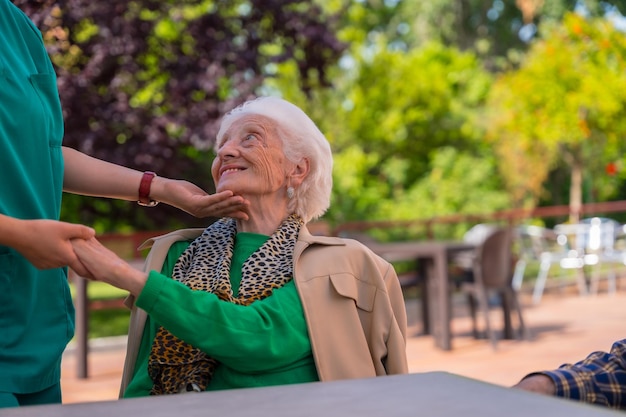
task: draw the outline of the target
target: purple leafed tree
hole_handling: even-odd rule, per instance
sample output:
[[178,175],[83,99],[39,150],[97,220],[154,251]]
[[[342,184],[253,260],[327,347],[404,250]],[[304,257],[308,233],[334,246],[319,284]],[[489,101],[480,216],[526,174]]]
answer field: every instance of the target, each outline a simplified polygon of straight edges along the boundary
[[[334,35],[334,18],[326,15],[310,1],[268,0],[232,1],[106,0],[13,0],[40,29],[56,68],[66,127],[65,144],[102,159],[142,170],[153,170],[164,176],[189,179],[209,191],[213,189],[208,165],[209,154],[203,151],[211,148],[222,115],[231,108],[254,96],[273,64],[289,61],[296,62],[305,91],[312,85],[327,85],[326,68],[337,61],[345,46]],[[75,199],[65,197],[72,210],[64,208],[63,214],[67,220],[88,222],[104,215],[112,222],[105,227],[114,229],[116,221],[140,228],[164,228],[172,224],[171,219],[181,219],[189,225],[189,216],[172,209],[160,207],[151,211],[149,219],[132,205],[86,198]]]

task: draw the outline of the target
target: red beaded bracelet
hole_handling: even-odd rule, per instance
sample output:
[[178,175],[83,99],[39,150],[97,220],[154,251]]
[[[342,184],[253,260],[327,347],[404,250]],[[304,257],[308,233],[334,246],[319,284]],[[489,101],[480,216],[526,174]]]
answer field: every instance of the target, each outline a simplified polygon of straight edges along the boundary
[[138,199],[137,203],[142,206],[153,207],[157,205],[158,201],[150,199],[150,189],[152,181],[157,175],[153,172],[149,171],[145,171],[143,175],[140,182],[138,193]]

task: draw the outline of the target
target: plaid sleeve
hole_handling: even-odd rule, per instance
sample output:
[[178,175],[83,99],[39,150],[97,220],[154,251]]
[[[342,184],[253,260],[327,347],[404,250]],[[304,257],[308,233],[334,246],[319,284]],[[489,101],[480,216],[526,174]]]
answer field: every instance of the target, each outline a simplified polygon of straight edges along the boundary
[[614,408],[626,409],[626,339],[614,343],[609,353],[599,351],[592,353],[583,360],[573,364],[563,364],[557,370],[541,372],[543,374],[551,377],[556,386],[556,395],[562,397]]

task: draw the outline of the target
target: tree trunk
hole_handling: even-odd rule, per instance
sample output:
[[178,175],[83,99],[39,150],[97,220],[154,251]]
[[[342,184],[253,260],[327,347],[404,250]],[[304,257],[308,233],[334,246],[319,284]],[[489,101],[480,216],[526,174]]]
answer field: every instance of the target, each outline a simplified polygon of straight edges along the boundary
[[573,158],[574,160],[571,166],[570,202],[569,204],[570,210],[570,214],[569,219],[570,223],[576,223],[580,220],[582,204],[582,182],[583,168],[582,164],[579,160],[579,158]]

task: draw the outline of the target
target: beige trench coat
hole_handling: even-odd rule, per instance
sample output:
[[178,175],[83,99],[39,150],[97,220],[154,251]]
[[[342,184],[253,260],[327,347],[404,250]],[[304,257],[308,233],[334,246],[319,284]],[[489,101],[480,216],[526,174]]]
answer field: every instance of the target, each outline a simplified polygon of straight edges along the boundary
[[[305,314],[318,375],[321,381],[372,377],[383,375],[407,373],[406,340],[407,317],[402,292],[396,273],[391,265],[355,240],[311,235],[303,226],[294,250],[294,277]],[[127,350],[120,391],[120,398],[131,379],[146,320],[146,312],[134,306],[134,300],[131,295],[126,301],[131,310]],[[204,229],[183,229],[146,241],[141,248],[151,248],[144,267],[145,271],[160,270],[170,246],[177,241],[193,239],[201,234]]]

